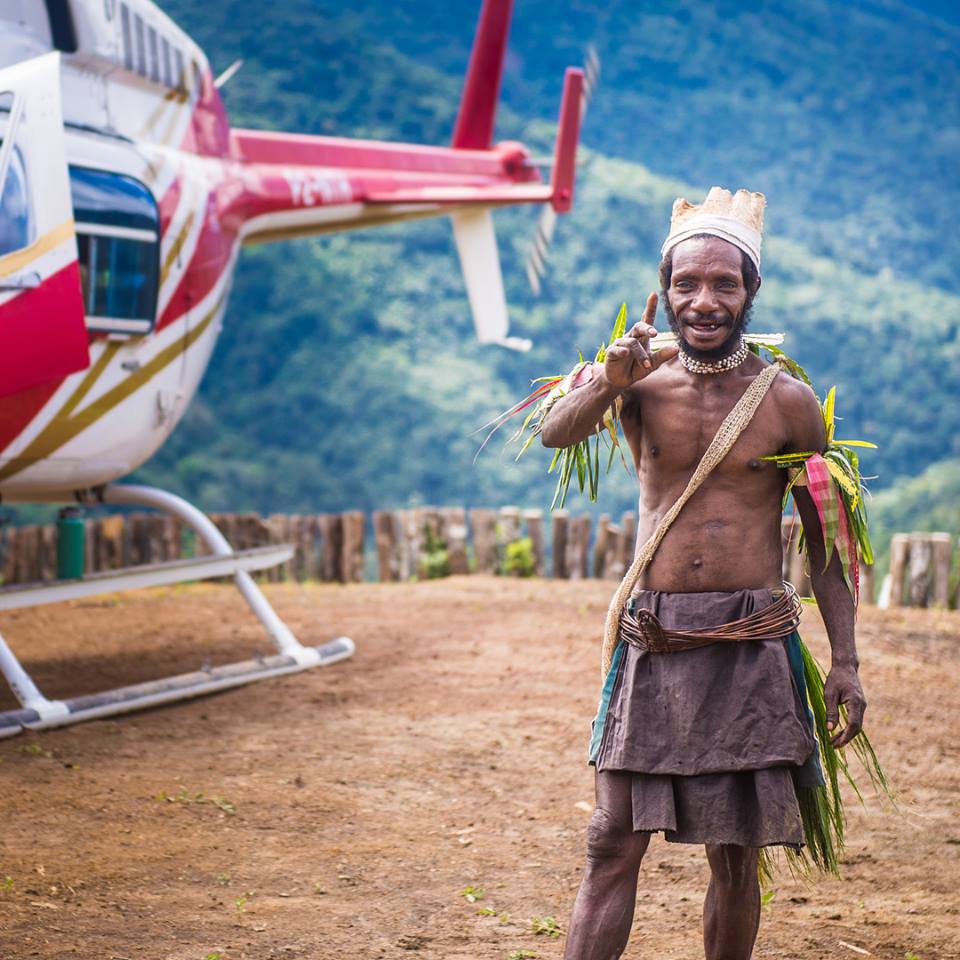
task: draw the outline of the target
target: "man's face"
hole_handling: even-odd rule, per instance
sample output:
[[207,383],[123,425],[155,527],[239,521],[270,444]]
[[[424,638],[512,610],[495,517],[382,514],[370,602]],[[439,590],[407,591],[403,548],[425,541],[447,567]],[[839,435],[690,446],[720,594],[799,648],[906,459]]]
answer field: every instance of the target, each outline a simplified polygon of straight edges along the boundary
[[705,358],[725,356],[736,346],[745,323],[744,312],[750,293],[744,284],[741,251],[731,243],[716,237],[686,239],[673,248],[671,281],[667,294],[667,313],[671,328],[692,355]]

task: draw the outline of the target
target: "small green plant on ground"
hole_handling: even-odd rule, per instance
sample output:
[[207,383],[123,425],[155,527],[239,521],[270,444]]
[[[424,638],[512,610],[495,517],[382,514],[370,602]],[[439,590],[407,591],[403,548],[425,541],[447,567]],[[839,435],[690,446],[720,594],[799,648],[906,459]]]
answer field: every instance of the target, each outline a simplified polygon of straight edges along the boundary
[[[226,815],[231,816],[236,813],[236,808],[233,803],[218,795],[207,797],[202,792],[190,793],[185,787],[181,786],[175,795],[170,795],[162,789],[154,798],[159,802],[164,802],[176,804],[186,804],[209,805],[215,806]],[[218,882],[220,882],[220,875],[218,875]],[[224,874],[227,880],[230,878]]]
[[776,892],[774,889],[770,889],[762,893],[761,898],[761,905],[762,907],[771,909],[776,896]]
[[558,937],[562,935],[562,930],[557,921],[553,916],[547,917],[533,917],[531,920],[531,926],[534,933],[538,935],[545,935],[553,937]]
[[234,902],[238,914],[242,914],[248,912],[247,907],[250,902],[255,895],[255,891],[249,891],[244,894],[236,898]]
[[206,954],[203,960],[223,960],[223,954],[219,952],[213,952]]
[[531,577],[535,574],[536,564],[532,538],[524,537],[506,544],[503,558],[501,571],[504,576]]
[[921,960],[921,958],[917,955],[911,951],[907,951],[904,956],[904,960]]
[[18,747],[19,752],[31,756],[42,757],[49,759],[53,759],[53,752],[45,749],[38,743],[29,743],[31,744],[22,745]]
[[464,897],[468,903],[474,903],[484,898],[485,892],[484,888],[479,886],[469,885],[462,890],[460,895]]
[[6,874],[0,882],[0,894],[4,894],[13,890],[14,886],[14,881],[12,877]]
[[537,955],[533,952],[525,950],[517,950],[510,954],[509,960],[536,960]]

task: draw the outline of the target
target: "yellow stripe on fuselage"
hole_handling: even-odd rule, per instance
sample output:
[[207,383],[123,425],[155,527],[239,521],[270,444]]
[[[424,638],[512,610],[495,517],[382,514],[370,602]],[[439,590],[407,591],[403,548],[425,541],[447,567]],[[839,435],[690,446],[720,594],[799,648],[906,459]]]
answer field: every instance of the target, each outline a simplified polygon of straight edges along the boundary
[[70,219],[45,234],[28,247],[13,252],[0,257],[0,278],[19,272],[47,253],[54,249],[75,234],[74,220]]
[[[162,288],[168,279],[170,272],[186,241],[194,222],[196,214],[196,210],[190,210],[178,234],[172,242],[161,267],[160,276],[160,287]],[[194,196],[185,198],[188,204],[193,202]]]

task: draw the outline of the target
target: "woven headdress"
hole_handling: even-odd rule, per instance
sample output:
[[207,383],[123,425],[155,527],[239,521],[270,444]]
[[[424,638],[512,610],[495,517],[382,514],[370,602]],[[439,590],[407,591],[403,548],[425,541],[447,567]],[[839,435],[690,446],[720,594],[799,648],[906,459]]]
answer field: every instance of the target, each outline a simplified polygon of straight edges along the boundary
[[767,200],[763,194],[740,189],[734,195],[720,187],[712,187],[702,205],[695,205],[683,198],[678,198],[673,204],[670,232],[660,251],[664,257],[676,244],[697,235],[704,234],[718,237],[732,243],[748,255],[759,271],[764,208]]

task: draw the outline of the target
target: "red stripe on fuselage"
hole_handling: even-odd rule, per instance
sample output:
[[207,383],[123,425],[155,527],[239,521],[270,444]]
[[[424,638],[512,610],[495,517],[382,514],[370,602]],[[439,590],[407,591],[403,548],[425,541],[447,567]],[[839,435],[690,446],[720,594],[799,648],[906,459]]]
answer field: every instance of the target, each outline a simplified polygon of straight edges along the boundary
[[42,409],[63,381],[59,379],[44,383],[4,398],[0,404],[0,454],[4,451],[22,432]]
[[182,187],[181,177],[176,177],[172,182],[158,204],[161,236],[165,236],[181,199]]
[[203,215],[203,222],[195,249],[185,271],[157,323],[156,329],[160,330],[171,324],[208,295],[222,276],[228,265],[233,247],[236,242],[236,232],[226,229],[221,222],[216,206],[214,196],[207,195]]
[[25,428],[63,381],[65,375],[89,367],[89,341],[85,327],[78,262],[73,261],[45,280],[38,288],[19,294],[0,308],[0,397],[0,450],[4,450]]
[[89,343],[86,331],[78,262],[74,260],[42,282],[38,287],[19,294],[0,307],[0,397],[10,395],[85,368],[89,365]]

